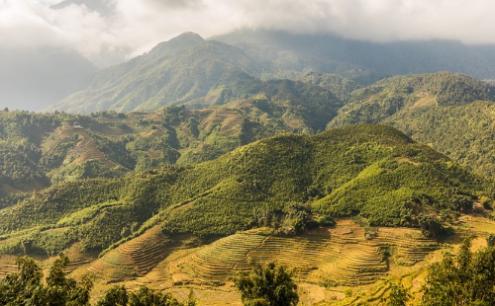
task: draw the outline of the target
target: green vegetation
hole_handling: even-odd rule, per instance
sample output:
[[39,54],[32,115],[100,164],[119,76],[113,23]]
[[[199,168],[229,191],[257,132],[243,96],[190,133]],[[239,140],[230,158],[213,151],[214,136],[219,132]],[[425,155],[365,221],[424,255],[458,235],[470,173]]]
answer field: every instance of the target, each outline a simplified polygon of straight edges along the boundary
[[[17,260],[18,272],[9,274],[4,278],[0,279],[0,304],[8,306],[21,305],[50,306],[90,306],[90,295],[93,288],[93,282],[90,275],[85,276],[78,282],[71,278],[67,277],[65,270],[69,263],[68,259],[65,255],[61,255],[55,261],[51,267],[47,277],[43,279],[41,268],[36,263],[33,259],[26,257],[19,257]],[[194,300],[190,297],[185,305],[179,302],[169,294],[158,293],[146,287],[142,287],[136,292],[129,292],[123,287],[113,287],[106,292],[103,296],[95,305],[100,306],[195,306]]]
[[494,132],[495,108],[495,103],[482,101],[460,106],[438,108],[433,111],[428,110],[399,114],[385,121],[387,123],[405,132],[419,142],[430,144],[434,149],[444,153],[463,166],[472,170],[478,174],[490,178],[495,174],[494,162],[495,158],[492,136]]
[[46,187],[53,183],[59,183],[97,177],[119,177],[133,170],[144,171],[166,164],[190,164],[213,159],[242,145],[283,132],[296,132],[313,133],[323,130],[326,124],[337,112],[342,103],[330,92],[320,87],[287,80],[260,81],[239,72],[230,78],[194,103],[216,104],[208,107],[171,106],[155,113],[135,113],[127,115],[109,112],[95,113],[88,116],[61,114],[38,114],[23,112],[0,112],[0,193],[5,194],[34,190]]
[[116,286],[108,290],[102,298],[97,302],[96,306],[184,306],[194,306],[195,302],[190,299],[185,305],[179,302],[169,294],[165,294],[157,293],[146,287],[142,287],[136,292],[128,292],[125,287]]
[[430,74],[406,76],[398,76],[382,80],[367,87],[354,91],[348,104],[339,111],[339,116],[332,121],[330,126],[337,126],[349,124],[370,123],[379,123],[383,120],[402,111],[412,111],[426,107],[463,105],[478,100],[495,100],[495,91],[491,85],[464,75],[444,72]]
[[12,306],[16,305],[20,305],[59,306],[80,306],[89,305],[90,294],[93,284],[90,278],[86,277],[79,283],[72,279],[66,277],[64,270],[68,263],[68,258],[62,255],[53,264],[46,279],[43,282],[41,269],[32,259],[25,257],[18,258],[17,263],[19,271],[8,275],[4,278],[0,280],[0,304]]
[[273,263],[269,263],[266,267],[257,264],[249,274],[244,274],[236,279],[236,285],[241,292],[242,298],[244,305],[255,306],[276,306],[281,305],[294,306],[298,304],[299,298],[297,291],[297,287],[290,275],[283,266],[277,266]]
[[138,57],[126,63],[106,69],[97,74],[87,89],[73,94],[52,109],[88,113],[96,111],[112,110],[122,112],[142,110],[151,111],[171,103],[190,101],[203,97],[219,83],[229,79],[237,73],[254,73],[259,69],[257,64],[244,54],[242,50],[216,41],[205,41],[198,34],[186,33],[167,42],[160,44],[148,53]]
[[408,301],[411,299],[411,296],[407,290],[402,284],[398,283],[390,282],[390,293],[388,297],[382,301],[385,305],[390,306],[406,306]]
[[337,74],[312,72],[302,75],[296,74],[295,79],[300,81],[318,86],[329,90],[337,96],[340,100],[345,101],[349,100],[351,96],[352,92],[360,88],[361,86],[359,83],[351,79],[342,76]]
[[[229,235],[241,230],[263,226],[273,227],[281,234],[296,234],[319,225],[327,226],[333,224],[333,218],[357,217],[370,226],[403,226],[424,228],[432,236],[440,236],[445,232],[443,225],[459,212],[471,212],[474,202],[484,194],[482,182],[454,164],[446,157],[427,147],[418,144],[394,129],[381,126],[365,125],[327,131],[316,136],[298,135],[283,135],[265,139],[242,147],[211,161],[189,166],[167,166],[147,172],[140,172],[113,179],[92,179],[55,185],[0,211],[0,233],[10,247],[3,252],[14,253],[24,250],[28,253],[52,254],[71,243],[79,241],[84,250],[98,253],[119,242],[135,236],[151,226],[159,224],[167,235],[190,234],[205,239]],[[45,248],[31,241],[51,241]],[[46,236],[43,240],[38,240],[39,235]]]
[[494,290],[495,278],[493,274],[495,270],[495,249],[492,245],[475,253],[470,250],[470,243],[468,239],[463,245],[459,253],[455,258],[451,255],[447,254],[441,262],[433,265],[430,269],[424,291],[422,302],[425,305],[493,305],[495,302],[495,294]]
[[383,80],[368,87],[354,91],[348,104],[340,109],[339,114],[329,123],[329,127],[334,127],[351,124],[364,123],[377,123],[390,125],[402,131],[418,142],[430,145],[434,149],[445,154],[463,166],[487,178],[491,178],[495,172],[492,142],[495,103],[493,103],[495,91],[492,85],[461,75],[449,73],[437,73],[425,75],[401,76]]

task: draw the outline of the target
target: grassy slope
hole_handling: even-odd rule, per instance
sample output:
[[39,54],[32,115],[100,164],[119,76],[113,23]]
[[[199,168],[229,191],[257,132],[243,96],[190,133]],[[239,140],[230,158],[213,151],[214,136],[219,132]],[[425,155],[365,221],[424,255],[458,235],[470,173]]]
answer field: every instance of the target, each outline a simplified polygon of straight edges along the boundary
[[[292,222],[288,208],[289,203],[307,204],[312,209],[314,217],[343,217],[358,216],[367,224],[392,226],[417,226],[424,216],[440,219],[439,211],[450,212],[468,208],[477,198],[481,187],[475,178],[452,163],[449,159],[427,147],[416,144],[395,129],[366,125],[329,131],[312,137],[291,135],[273,137],[242,147],[215,160],[186,167],[169,167],[145,173],[138,173],[119,179],[101,179],[57,185],[0,212],[0,232],[6,240],[4,252],[17,252],[27,244],[29,252],[55,251],[79,240],[87,251],[101,251],[116,242],[139,233],[140,226],[144,229],[159,223],[166,234],[191,234],[204,239],[232,234],[237,231],[265,225],[278,226]],[[37,245],[37,241],[46,241],[57,246]],[[34,239],[40,235],[53,238],[42,240]],[[57,235],[55,229],[63,229],[65,234]],[[35,241],[32,246],[22,241]]]
[[493,124],[493,104],[495,89],[489,84],[462,75],[447,73],[438,73],[434,74],[406,76],[387,79],[365,88],[355,91],[349,103],[340,110],[338,115],[329,123],[329,127],[334,127],[359,123],[380,123],[394,126],[419,142],[431,145],[434,149],[446,154],[456,161],[480,174],[489,177],[494,173],[492,152],[491,147]]

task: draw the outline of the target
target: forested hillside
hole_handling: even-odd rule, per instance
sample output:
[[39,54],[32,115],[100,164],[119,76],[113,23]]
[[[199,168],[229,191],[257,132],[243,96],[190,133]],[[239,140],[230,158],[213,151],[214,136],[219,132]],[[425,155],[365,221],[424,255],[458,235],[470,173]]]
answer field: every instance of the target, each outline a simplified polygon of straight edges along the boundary
[[3,159],[0,190],[6,194],[16,190],[25,191],[45,187],[52,182],[70,181],[90,177],[117,177],[133,170],[145,170],[164,164],[187,164],[212,159],[241,145],[282,132],[315,133],[324,129],[327,122],[335,115],[343,103],[330,92],[320,87],[287,80],[277,80],[262,82],[246,75],[241,75],[205,98],[205,101],[215,101],[213,106],[202,108],[175,106],[151,113],[140,113],[122,114],[103,112],[88,116],[59,113],[53,114],[41,114],[7,111],[0,112],[0,138],[2,142],[0,158]]
[[113,179],[93,179],[59,184],[22,199],[17,203],[0,211],[0,232],[3,236],[2,253],[56,254],[77,241],[81,242],[84,250],[100,252],[122,239],[131,237],[145,228],[161,223],[163,232],[170,235],[189,234],[205,239],[233,234],[237,231],[262,226],[278,227],[281,232],[296,233],[312,226],[333,224],[331,219],[356,216],[368,225],[422,227],[433,236],[442,235],[441,227],[454,212],[471,212],[474,203],[483,195],[483,186],[479,180],[454,164],[449,159],[427,147],[417,144],[396,130],[379,126],[366,125],[349,128],[332,130],[314,136],[276,136],[242,147],[215,160],[184,167],[169,166]]
[[363,123],[380,123],[394,126],[419,142],[427,144],[439,151],[446,154],[464,166],[474,170],[479,174],[490,178],[495,170],[493,163],[494,159],[492,151],[494,119],[493,115],[495,89],[491,84],[480,81],[464,75],[448,73],[436,73],[432,74],[392,77],[355,91],[347,104],[339,110],[339,114],[329,123],[328,127],[333,127]]
[[[252,261],[278,260],[293,268],[299,282],[325,292],[333,299],[349,302],[376,302],[402,288],[378,281],[386,276],[407,278],[414,282],[424,282],[425,263],[436,257],[437,251],[453,248],[458,240],[469,234],[481,238],[495,232],[492,222],[494,157],[492,153],[495,89],[492,84],[461,74],[447,72],[389,77],[365,86],[379,76],[374,70],[339,61],[321,63],[300,49],[271,63],[261,62],[257,50],[236,47],[188,33],[156,46],[150,53],[98,73],[90,87],[67,98],[53,108],[73,112],[33,113],[4,109],[0,115],[0,275],[15,269],[10,256],[31,255],[44,264],[53,260],[53,256],[65,251],[75,263],[65,268],[79,281],[92,274],[97,288],[91,298],[101,297],[115,282],[136,289],[145,283],[162,292],[162,284],[180,292],[191,289],[217,293],[199,298],[214,303],[232,298],[232,274],[250,269]],[[305,303],[326,300],[311,290],[300,292]],[[359,299],[346,291],[359,284]],[[314,64],[327,68],[313,72],[305,69]],[[302,254],[304,264],[294,262],[295,253]],[[278,40],[266,50],[278,50]]]

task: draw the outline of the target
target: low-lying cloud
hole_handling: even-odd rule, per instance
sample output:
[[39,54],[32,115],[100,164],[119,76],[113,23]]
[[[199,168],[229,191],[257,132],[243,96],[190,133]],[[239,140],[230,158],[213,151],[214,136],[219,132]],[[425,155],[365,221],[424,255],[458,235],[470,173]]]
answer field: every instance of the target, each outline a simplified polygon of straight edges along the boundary
[[378,41],[422,39],[447,39],[458,40],[471,44],[495,44],[495,23],[491,22],[495,3],[491,0],[234,0],[68,0],[60,4],[60,0],[0,0],[0,39],[3,46],[20,47],[65,46],[71,47],[98,64],[105,65],[144,52],[155,44],[186,31],[193,31],[207,37],[246,27],[254,28],[258,27],[307,33],[335,33],[346,37]]

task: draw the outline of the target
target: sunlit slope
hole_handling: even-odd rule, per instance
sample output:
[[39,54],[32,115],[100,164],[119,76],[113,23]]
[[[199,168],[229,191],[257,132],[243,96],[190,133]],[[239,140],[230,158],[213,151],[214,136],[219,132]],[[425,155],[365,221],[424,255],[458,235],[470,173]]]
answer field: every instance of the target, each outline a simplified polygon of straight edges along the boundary
[[[136,273],[135,267],[150,262],[145,259],[134,261],[131,265],[127,256],[129,247],[141,244],[147,248],[156,241],[156,231],[153,227],[146,233],[109,252],[88,266],[83,266],[74,272],[75,276],[82,275],[103,264],[110,271],[120,271],[120,275],[97,273],[97,291],[113,285],[117,282],[134,289],[142,285],[170,292],[179,297],[185,298],[191,288],[202,305],[240,305],[240,297],[232,282],[232,278],[239,272],[247,271],[254,262],[263,263],[274,261],[285,265],[295,273],[302,303],[313,305],[354,305],[358,303],[381,305],[381,298],[388,295],[388,279],[396,280],[401,279],[413,294],[416,305],[427,267],[441,258],[445,252],[456,252],[463,237],[475,237],[475,247],[489,234],[495,233],[495,223],[483,217],[463,216],[455,226],[455,235],[448,240],[440,242],[425,237],[420,230],[407,228],[364,227],[351,220],[339,220],[334,228],[320,228],[295,237],[276,235],[270,228],[261,228],[236,233],[203,246],[195,246],[191,244],[171,244],[162,249],[163,259],[155,264],[148,272]],[[181,237],[187,241],[190,237]]]
[[404,132],[418,142],[430,145],[434,149],[445,154],[462,165],[473,170],[478,174],[490,177],[495,173],[493,149],[493,139],[495,116],[495,109],[494,98],[495,90],[491,84],[462,75],[444,72],[431,74],[394,77],[380,81],[367,87],[354,91],[348,104],[341,108],[338,115],[329,123],[329,128],[351,124],[368,123],[377,123],[390,125]]
[[[365,125],[327,131],[316,136],[294,135],[282,135],[258,141],[235,150],[214,160],[186,167],[167,167],[147,172],[132,174],[121,178],[88,180],[59,184],[0,211],[0,234],[21,244],[22,239],[38,237],[27,253],[59,252],[75,242],[80,242],[87,251],[100,252],[118,242],[135,236],[153,225],[159,225],[163,233],[173,237],[177,235],[190,235],[206,241],[233,234],[237,231],[266,226],[285,232],[297,231],[296,226],[310,227],[319,224],[324,225],[333,218],[357,217],[365,224],[373,226],[401,226],[430,229],[430,225],[436,223],[443,224],[460,211],[469,212],[483,193],[484,186],[481,181],[456,165],[446,157],[425,146],[417,144],[403,134],[391,128],[380,126]],[[302,219],[293,217],[297,210],[307,216]],[[14,243],[8,253],[19,249]]]
[[[367,235],[364,228],[351,221],[340,221],[334,229],[322,228],[297,237],[290,237],[278,236],[264,230],[255,230],[239,233],[219,240],[196,251],[192,254],[178,260],[177,273],[190,275],[190,281],[200,281],[208,282],[213,280],[223,282],[232,277],[232,273],[248,270],[252,262],[264,262],[275,261],[295,269],[299,277],[305,281],[325,285],[355,285],[371,283],[384,275],[388,270],[388,266],[392,261],[410,265],[422,260],[425,255],[438,247],[438,243],[424,237],[421,231],[401,228],[396,229],[382,228],[377,228]],[[392,255],[389,259],[384,253],[386,248]]]

